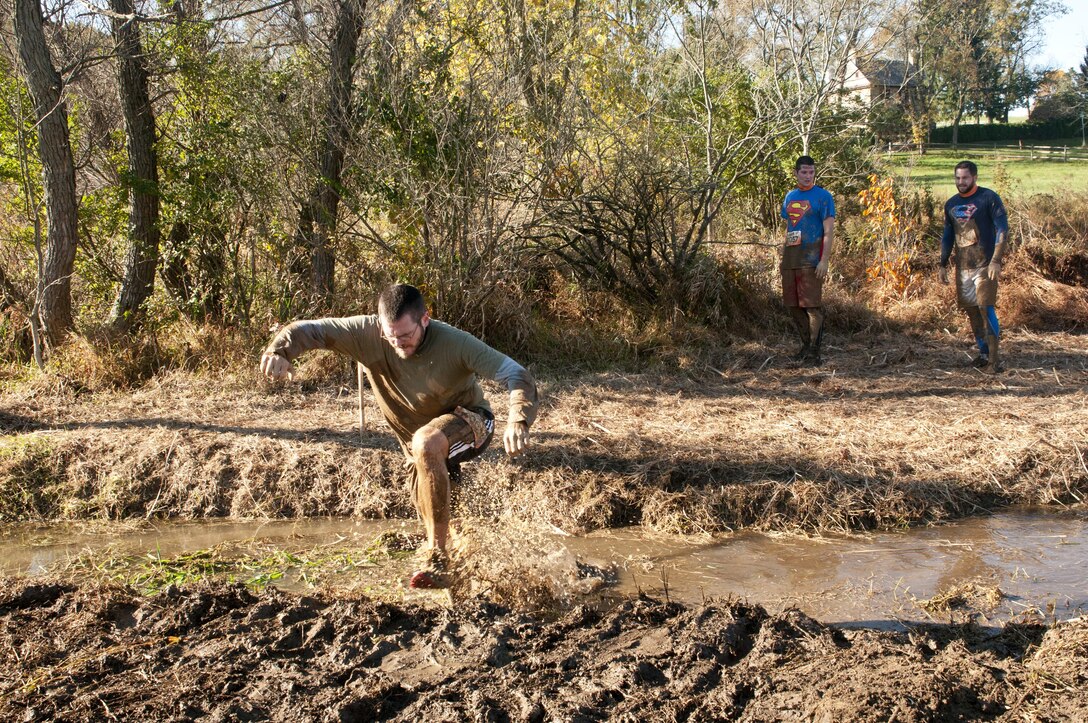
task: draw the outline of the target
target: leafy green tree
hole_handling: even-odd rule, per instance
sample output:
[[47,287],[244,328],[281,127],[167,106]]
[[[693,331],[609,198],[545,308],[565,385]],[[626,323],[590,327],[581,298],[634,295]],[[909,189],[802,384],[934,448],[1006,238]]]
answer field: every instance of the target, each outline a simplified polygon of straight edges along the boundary
[[1074,73],[1059,70],[1046,73],[1038,85],[1035,101],[1029,116],[1029,120],[1038,122],[1061,121],[1071,121],[1079,118],[1081,110],[1081,98]]
[[1073,74],[1074,88],[1077,96],[1077,106],[1082,138],[1082,146],[1088,145],[1088,135],[1086,131],[1088,115],[1088,47],[1086,47],[1084,57],[1076,70]]
[[292,135],[282,129],[291,125],[282,109],[287,105],[289,89],[298,90],[298,78],[290,79],[289,66],[265,70],[266,61],[233,40],[193,1],[175,4],[173,20],[155,40],[174,71],[163,77],[169,88],[158,110],[164,241],[161,263],[161,279],[176,307],[189,318],[199,322],[242,323],[250,322],[258,296],[281,301],[292,280],[285,270],[286,231],[295,200],[283,191],[291,185],[286,168],[300,160],[290,152]]
[[[27,355],[31,346],[28,324],[24,326],[20,323],[29,317],[35,283],[35,255],[32,219],[37,210],[31,199],[40,198],[41,169],[37,164],[34,147],[33,109],[23,84],[15,75],[7,58],[0,56],[0,315],[6,316],[8,320],[0,320],[0,328],[4,333],[5,348],[22,348]],[[17,323],[21,328],[13,328]]]
[[994,68],[988,57],[991,41],[992,26],[989,0],[921,0],[918,8],[925,23],[917,29],[918,54],[922,76],[927,78],[926,89],[927,106],[938,116],[952,120],[952,145],[958,144],[958,129],[964,116],[982,101],[982,90],[988,72]]
[[1064,11],[1062,4],[1050,0],[917,0],[907,20],[910,51],[917,60],[919,71],[918,81],[922,94],[922,112],[927,122],[941,118],[951,121],[953,128],[953,143],[958,143],[958,128],[964,116],[985,115],[992,120],[1007,122],[1009,110],[1025,102],[1034,92],[1038,78],[1026,61],[1040,45],[1042,21]]
[[[529,240],[525,234],[542,211],[542,197],[571,176],[579,161],[571,149],[586,131],[585,119],[600,87],[588,87],[587,66],[600,67],[601,56],[593,50],[614,37],[595,4],[571,1],[550,3],[474,1],[459,3],[422,2],[385,8],[380,25],[368,30],[364,40],[371,49],[360,72],[355,164],[345,176],[345,226],[363,272],[378,278],[415,278],[444,317],[482,333],[509,320],[494,318],[492,296],[530,287]],[[625,89],[614,85],[606,90],[621,104]]]
[[1070,69],[1070,73],[1074,87],[1080,99],[1079,104],[1081,109],[1088,109],[1088,47],[1086,45],[1085,54],[1078,67],[1074,69]]
[[993,121],[1007,123],[1009,112],[1012,108],[1025,104],[1035,91],[1038,76],[1028,65],[1029,58],[1042,46],[1042,26],[1044,21],[1066,10],[1057,0],[991,0],[990,14],[993,24],[990,49],[986,56],[988,66],[978,109]]

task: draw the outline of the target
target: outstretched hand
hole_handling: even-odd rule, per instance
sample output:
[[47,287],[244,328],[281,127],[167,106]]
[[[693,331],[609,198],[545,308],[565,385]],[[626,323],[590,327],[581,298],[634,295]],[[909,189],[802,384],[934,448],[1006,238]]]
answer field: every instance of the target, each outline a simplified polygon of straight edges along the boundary
[[829,268],[829,259],[825,258],[819,262],[815,270],[815,274],[818,279],[822,281],[827,277]]
[[995,282],[999,281],[1002,268],[1002,264],[997,261],[992,261],[987,268],[986,274],[989,280]]
[[524,422],[509,422],[505,431],[503,440],[505,449],[509,456],[513,457],[522,453],[528,445],[528,440],[529,436],[528,425]]
[[945,284],[949,283],[948,268],[945,266],[940,266],[939,269],[938,276],[940,283]]
[[294,368],[290,361],[280,354],[266,352],[261,356],[260,367],[260,371],[266,376],[275,381],[280,381],[286,379],[293,380],[294,374]]

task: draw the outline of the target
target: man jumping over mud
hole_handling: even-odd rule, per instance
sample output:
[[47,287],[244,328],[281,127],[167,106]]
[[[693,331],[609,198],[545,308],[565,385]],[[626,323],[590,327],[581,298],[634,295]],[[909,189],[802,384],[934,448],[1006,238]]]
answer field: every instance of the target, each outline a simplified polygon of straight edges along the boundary
[[1003,370],[999,355],[1000,328],[995,307],[1008,230],[1007,215],[1001,199],[994,191],[977,185],[978,168],[972,161],[962,161],[955,166],[955,183],[958,193],[946,202],[939,276],[941,282],[947,285],[950,256],[955,248],[957,298],[958,306],[966,311],[971,324],[979,352],[971,364],[985,373],[994,374]]
[[819,366],[824,318],[822,306],[822,286],[827,275],[834,237],[835,207],[832,195],[814,183],[816,171],[814,159],[804,154],[795,163],[796,188],[787,194],[782,205],[781,216],[786,222],[786,234],[780,267],[782,278],[784,304],[788,308],[802,345],[793,360],[805,366]]
[[410,470],[409,487],[414,505],[425,525],[428,540],[420,550],[421,566],[408,583],[417,589],[448,585],[446,549],[450,524],[450,483],[459,477],[459,464],[479,456],[490,443],[494,429],[494,416],[476,377],[491,378],[507,385],[510,395],[508,422],[502,441],[509,456],[519,455],[527,446],[529,429],[537,413],[537,394],[534,380],[525,368],[470,334],[431,318],[419,289],[404,283],[387,287],[379,296],[377,315],[297,321],[280,330],[262,354],[259,369],[274,381],[292,377],[294,359],[312,349],[329,349],[348,356],[364,366],[379,407],[406,455]]

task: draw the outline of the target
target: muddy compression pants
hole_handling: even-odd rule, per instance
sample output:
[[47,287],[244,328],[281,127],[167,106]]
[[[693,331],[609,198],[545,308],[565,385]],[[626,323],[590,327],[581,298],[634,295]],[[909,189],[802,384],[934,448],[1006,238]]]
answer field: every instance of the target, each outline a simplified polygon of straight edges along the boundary
[[1000,334],[1000,326],[994,306],[975,306],[966,308],[981,357],[988,357],[992,354],[996,357]]

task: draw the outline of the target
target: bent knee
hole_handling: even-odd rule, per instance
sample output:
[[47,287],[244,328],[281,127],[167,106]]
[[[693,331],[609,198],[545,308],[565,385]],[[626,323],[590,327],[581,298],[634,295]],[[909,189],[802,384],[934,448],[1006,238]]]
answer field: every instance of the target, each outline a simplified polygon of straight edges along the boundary
[[413,456],[417,461],[428,460],[444,460],[448,453],[449,444],[444,434],[439,430],[425,425],[414,433],[412,443]]

